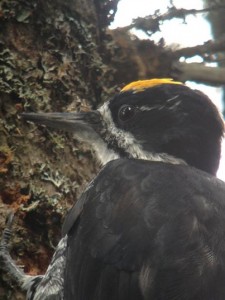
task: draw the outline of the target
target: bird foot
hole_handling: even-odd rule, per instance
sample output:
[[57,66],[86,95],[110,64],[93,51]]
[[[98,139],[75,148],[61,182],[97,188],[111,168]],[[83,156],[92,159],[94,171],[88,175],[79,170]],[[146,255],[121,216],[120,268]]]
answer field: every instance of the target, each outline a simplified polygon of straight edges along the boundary
[[4,230],[3,229],[2,237],[0,243],[0,260],[3,260],[8,254],[10,257],[9,250],[9,242],[12,236],[12,228],[14,216],[14,213],[12,212],[10,212],[7,217],[6,220],[6,226]]
[[14,214],[13,212],[10,212],[7,217],[6,220],[6,226],[4,230],[3,231],[2,236],[0,242],[0,267],[6,271],[20,286],[23,282],[25,277],[26,276],[21,268],[17,266],[15,262],[13,260],[9,252],[9,243],[12,236],[12,228],[13,224]]

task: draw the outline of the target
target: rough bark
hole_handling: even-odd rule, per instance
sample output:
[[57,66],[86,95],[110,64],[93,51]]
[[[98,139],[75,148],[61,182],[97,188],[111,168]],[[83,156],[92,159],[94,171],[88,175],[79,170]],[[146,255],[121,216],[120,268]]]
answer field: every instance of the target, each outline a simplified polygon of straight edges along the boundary
[[[109,88],[113,88],[113,68],[109,66],[110,52],[107,48],[108,35],[104,32],[116,8],[117,1],[35,1],[11,1],[3,0],[0,4],[0,111],[1,118],[0,127],[0,227],[4,228],[4,221],[8,211],[12,209],[16,211],[15,232],[13,241],[12,253],[19,265],[24,265],[25,271],[31,274],[44,273],[59,238],[63,217],[67,210],[76,199],[82,186],[88,182],[98,167],[94,164],[90,150],[84,145],[78,149],[77,142],[71,136],[49,131],[48,129],[24,123],[19,116],[22,111],[56,111],[77,110],[88,107],[95,107],[110,94]],[[5,273],[1,273],[0,280],[0,299],[23,299],[21,292],[15,289]]]
[[[65,111],[95,108],[109,96],[113,95],[119,86],[133,80],[154,77],[167,77],[174,73],[174,64],[183,54],[164,47],[163,40],[156,44],[150,40],[140,40],[133,36],[126,30],[109,31],[108,26],[115,14],[118,0],[29,0],[1,0],[0,5],[0,171],[0,228],[4,228],[4,223],[8,210],[16,210],[15,232],[12,244],[12,253],[18,264],[23,265],[26,272],[31,274],[44,273],[59,238],[63,217],[68,209],[76,200],[85,185],[100,167],[94,162],[91,150],[85,145],[80,145],[71,135],[54,132],[43,127],[24,123],[19,114],[24,111]],[[24,299],[24,296],[12,282],[8,281],[7,273],[0,272],[0,299]],[[181,74],[177,72],[176,79],[180,79]]]

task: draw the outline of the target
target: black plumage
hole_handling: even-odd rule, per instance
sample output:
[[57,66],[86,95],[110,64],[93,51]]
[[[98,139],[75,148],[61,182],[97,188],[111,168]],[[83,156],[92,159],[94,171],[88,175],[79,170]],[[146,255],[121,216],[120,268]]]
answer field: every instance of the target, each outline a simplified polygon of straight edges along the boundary
[[[123,130],[130,132],[146,151],[152,153],[167,153],[177,158],[181,158],[189,164],[203,170],[215,175],[219,164],[221,137],[223,134],[223,123],[217,109],[206,95],[199,91],[191,89],[184,85],[166,83],[162,85],[157,85],[143,90],[137,93],[132,90],[128,90],[115,96],[109,103],[109,108],[112,114],[112,118],[117,127]],[[135,108],[135,112],[134,116],[124,121],[120,117],[120,110],[125,104]],[[120,139],[109,139],[108,144],[114,143],[118,143]],[[143,110],[139,109],[143,107]]]
[[67,217],[64,227],[64,234],[68,234],[67,261],[65,276],[65,299],[103,300],[154,299],[180,300],[187,299],[195,300],[204,299],[225,299],[225,223],[225,186],[223,182],[200,170],[184,165],[175,165],[158,162],[147,162],[143,160],[136,160],[120,159],[109,163],[100,173],[89,188],[82,196],[80,200],[83,204],[83,210],[77,214],[76,204]]
[[[169,79],[155,79],[131,83],[96,111],[79,113],[23,113],[24,119],[55,128],[74,132],[77,138],[91,144],[104,167],[87,188],[65,218],[61,240],[46,274],[36,280],[27,281],[25,275],[16,274],[24,284],[26,289],[36,296],[27,299],[37,300],[52,299],[77,300],[219,300],[225,299],[225,184],[215,177],[219,163],[224,124],[216,108],[205,94],[193,90],[178,82],[174,82]],[[4,248],[0,255],[11,265],[11,260]],[[35,281],[40,281],[39,286],[31,284]]]

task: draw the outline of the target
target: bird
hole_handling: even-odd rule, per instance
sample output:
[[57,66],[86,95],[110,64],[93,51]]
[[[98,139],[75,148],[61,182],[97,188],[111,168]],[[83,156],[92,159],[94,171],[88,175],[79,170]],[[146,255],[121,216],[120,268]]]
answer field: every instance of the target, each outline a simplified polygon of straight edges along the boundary
[[96,110],[83,112],[35,113],[22,113],[24,120],[73,133],[77,139],[90,144],[102,166],[101,170],[89,184],[66,216],[62,230],[62,236],[51,262],[45,274],[34,276],[25,275],[11,259],[7,244],[11,234],[12,216],[8,221],[2,236],[0,251],[0,260],[4,262],[4,267],[23,287],[27,292],[27,300],[56,299],[71,300],[225,300],[225,183],[216,177],[221,155],[221,143],[224,131],[224,123],[218,109],[206,95],[170,78],[156,78],[136,81],[128,84]]

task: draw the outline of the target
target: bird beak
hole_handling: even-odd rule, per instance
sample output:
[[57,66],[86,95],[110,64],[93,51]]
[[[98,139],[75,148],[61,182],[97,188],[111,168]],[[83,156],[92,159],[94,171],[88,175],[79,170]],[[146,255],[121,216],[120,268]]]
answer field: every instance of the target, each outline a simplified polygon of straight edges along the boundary
[[100,132],[102,127],[102,121],[101,114],[97,111],[88,111],[90,112],[70,113],[22,113],[21,115],[24,120],[28,121],[56,129],[74,133],[75,137],[83,141],[90,142],[95,139],[100,137],[98,132]]

